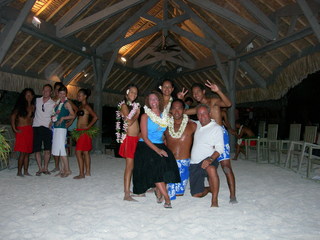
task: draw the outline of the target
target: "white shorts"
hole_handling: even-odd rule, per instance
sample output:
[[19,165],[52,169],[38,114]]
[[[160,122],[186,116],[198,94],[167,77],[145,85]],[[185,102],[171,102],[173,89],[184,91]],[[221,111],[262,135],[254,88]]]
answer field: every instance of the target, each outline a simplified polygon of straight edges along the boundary
[[66,141],[67,129],[63,128],[54,128],[53,134],[52,145],[52,155],[55,156],[67,156],[65,144],[66,144]]

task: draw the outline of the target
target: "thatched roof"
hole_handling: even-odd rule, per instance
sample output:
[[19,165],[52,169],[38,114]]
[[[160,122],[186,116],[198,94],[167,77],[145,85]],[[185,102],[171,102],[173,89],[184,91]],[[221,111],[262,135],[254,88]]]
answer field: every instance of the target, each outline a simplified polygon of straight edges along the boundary
[[[162,80],[168,78],[172,79],[178,89],[185,87],[189,89],[194,82],[204,82],[209,79],[217,83],[228,93],[235,89],[236,103],[275,99],[279,98],[308,75],[320,69],[319,51],[320,29],[318,18],[320,1],[290,0],[163,0],[84,0],[80,1],[72,0],[19,0],[0,1],[0,89],[19,91],[24,87],[33,87],[38,92],[43,83],[62,80],[68,87],[73,97],[79,87],[88,87],[94,89],[99,71],[102,71],[103,104],[114,105],[120,99],[129,83],[134,83],[138,86],[141,95],[156,87]],[[33,24],[33,16],[37,16],[41,21],[41,25]],[[121,61],[121,57],[128,59],[125,63]]]

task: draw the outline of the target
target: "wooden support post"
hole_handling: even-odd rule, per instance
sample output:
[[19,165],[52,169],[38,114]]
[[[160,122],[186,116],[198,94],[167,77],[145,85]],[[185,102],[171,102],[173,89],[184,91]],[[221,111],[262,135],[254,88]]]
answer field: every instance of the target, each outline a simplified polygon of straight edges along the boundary
[[103,92],[102,85],[103,72],[102,67],[102,62],[100,58],[92,58],[92,63],[93,65],[95,82],[94,89],[94,110],[98,117],[98,121],[97,119],[96,125],[99,129],[100,130],[97,136],[94,138],[93,143],[93,152],[99,154],[103,153],[102,152],[102,103],[101,105],[102,99],[102,90]]
[[[229,61],[228,64],[228,95],[232,103],[232,106],[229,108],[228,113],[229,120],[232,128],[235,129],[235,119],[236,99],[236,88],[235,83],[236,73],[238,69],[239,64],[239,60],[235,60],[237,61]],[[231,152],[234,152],[235,150],[235,144],[236,140],[234,136],[232,135],[230,135],[230,146]]]

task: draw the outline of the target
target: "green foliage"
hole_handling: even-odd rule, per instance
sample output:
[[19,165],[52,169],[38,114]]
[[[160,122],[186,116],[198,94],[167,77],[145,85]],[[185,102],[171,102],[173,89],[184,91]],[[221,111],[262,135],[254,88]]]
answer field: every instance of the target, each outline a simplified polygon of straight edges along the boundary
[[8,156],[10,152],[10,147],[7,141],[3,135],[4,129],[0,129],[0,161],[4,161],[6,164],[8,160]]
[[76,140],[77,141],[81,135],[85,133],[91,138],[92,138],[98,134],[99,130],[97,127],[91,127],[90,129],[79,131],[75,130],[74,129],[71,133],[72,138]]

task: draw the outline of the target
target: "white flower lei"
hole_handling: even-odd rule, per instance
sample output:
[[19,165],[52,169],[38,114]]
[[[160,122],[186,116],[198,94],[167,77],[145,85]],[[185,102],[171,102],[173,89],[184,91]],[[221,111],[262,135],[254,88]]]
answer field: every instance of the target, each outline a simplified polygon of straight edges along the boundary
[[174,130],[174,121],[173,117],[170,118],[168,126],[168,130],[171,137],[176,138],[180,138],[182,135],[187,125],[188,121],[188,116],[185,114],[183,114],[183,119],[180,126],[179,130],[176,133]]
[[166,105],[164,109],[164,113],[169,114],[171,106],[173,99],[171,96],[167,105]]
[[144,108],[145,112],[152,121],[157,124],[161,126],[162,127],[167,127],[169,119],[168,115],[165,110],[164,112],[163,110],[162,117],[157,116],[152,110],[145,105]]
[[[140,108],[140,104],[138,103],[131,103],[129,100],[127,103],[128,106],[132,106],[133,107],[126,118],[125,120],[123,117],[122,115],[121,117],[121,106],[126,103],[125,102],[124,100],[120,102],[117,107],[118,109],[116,112],[116,135],[116,140],[118,143],[122,143],[126,137],[127,135],[128,124],[127,120],[129,119],[130,120],[135,114],[138,108]],[[121,130],[121,118],[122,118],[124,122],[123,124],[122,131]]]
[[[66,97],[64,102],[60,102],[62,101],[60,99],[56,101],[56,103],[52,111],[51,117],[52,121],[52,122],[56,122],[59,114],[61,111],[62,106],[65,104],[68,99]],[[56,106],[58,106],[58,109],[55,111]]]

